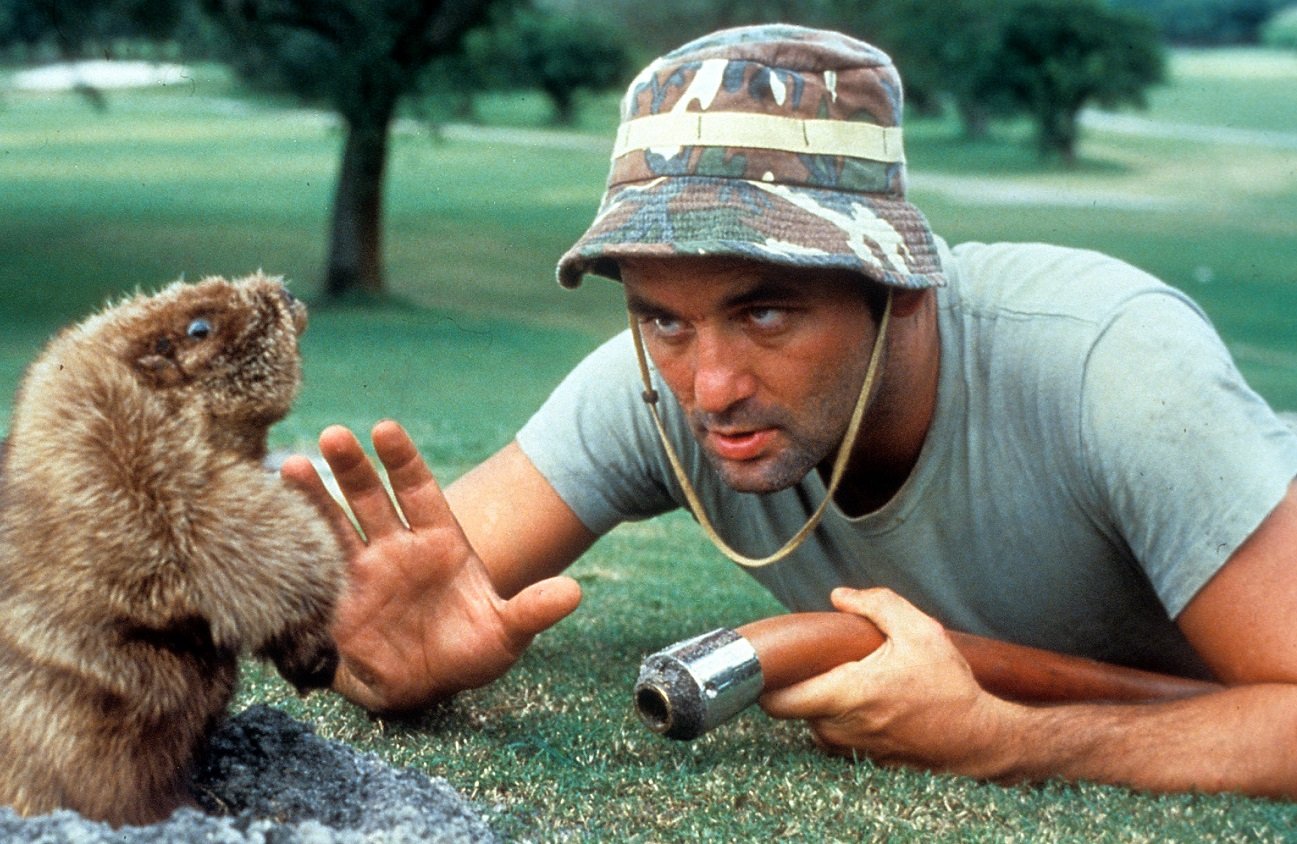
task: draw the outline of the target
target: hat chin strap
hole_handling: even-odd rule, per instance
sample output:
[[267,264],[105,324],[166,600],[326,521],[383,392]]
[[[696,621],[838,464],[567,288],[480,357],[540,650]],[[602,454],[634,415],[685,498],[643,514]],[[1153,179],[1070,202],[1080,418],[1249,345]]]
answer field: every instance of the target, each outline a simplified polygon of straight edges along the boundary
[[820,523],[842,480],[859,432],[879,368],[892,309],[892,292],[889,288],[884,310],[873,346],[869,365],[848,426],[834,463],[825,497],[804,525],[780,548],[766,557],[754,558],[739,553],[721,537],[704,511],[702,504],[668,436],[657,406],[660,394],[653,388],[643,341],[635,316],[630,313],[629,322],[644,390],[642,397],[650,411],[673,472],[682,489],[690,509],[708,538],[718,550],[735,563],[748,568],[758,568],[780,561],[797,549]]

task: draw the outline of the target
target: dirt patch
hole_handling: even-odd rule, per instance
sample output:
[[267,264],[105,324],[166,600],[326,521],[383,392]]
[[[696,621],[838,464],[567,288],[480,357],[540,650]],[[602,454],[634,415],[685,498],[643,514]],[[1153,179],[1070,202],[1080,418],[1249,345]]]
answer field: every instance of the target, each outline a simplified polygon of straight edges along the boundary
[[426,842],[495,842],[497,838],[475,810],[444,780],[390,767],[376,757],[318,737],[306,726],[274,708],[255,706],[226,722],[213,738],[206,759],[198,766],[193,790],[208,815],[191,809],[178,810],[168,821],[145,827],[114,829],[66,810],[25,820],[7,808],[0,808],[0,840],[11,842],[75,841],[79,844],[146,844],[183,841],[204,841],[237,844],[415,844]]

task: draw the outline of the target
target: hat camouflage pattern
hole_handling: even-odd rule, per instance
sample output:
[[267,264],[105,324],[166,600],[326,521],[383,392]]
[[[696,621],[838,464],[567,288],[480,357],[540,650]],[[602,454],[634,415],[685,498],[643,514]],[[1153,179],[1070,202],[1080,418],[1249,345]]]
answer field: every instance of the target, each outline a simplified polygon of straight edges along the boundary
[[905,200],[905,167],[900,125],[902,95],[900,79],[888,55],[870,45],[838,33],[787,25],[765,25],[724,30],[686,44],[651,63],[631,84],[623,100],[621,119],[605,196],[591,228],[561,257],[556,274],[561,285],[575,288],[587,272],[619,279],[619,258],[697,255],[735,257],[789,266],[845,269],[897,288],[924,288],[945,284],[930,228],[921,212]]

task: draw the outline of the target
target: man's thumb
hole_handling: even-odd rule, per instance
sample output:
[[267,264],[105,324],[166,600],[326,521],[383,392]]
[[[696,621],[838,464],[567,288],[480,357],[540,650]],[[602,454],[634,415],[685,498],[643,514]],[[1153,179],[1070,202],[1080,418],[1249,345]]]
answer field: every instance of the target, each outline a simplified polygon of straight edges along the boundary
[[515,636],[531,637],[552,626],[572,612],[579,605],[581,598],[581,588],[575,580],[566,576],[556,576],[532,584],[507,601],[502,610],[502,616],[507,629]]

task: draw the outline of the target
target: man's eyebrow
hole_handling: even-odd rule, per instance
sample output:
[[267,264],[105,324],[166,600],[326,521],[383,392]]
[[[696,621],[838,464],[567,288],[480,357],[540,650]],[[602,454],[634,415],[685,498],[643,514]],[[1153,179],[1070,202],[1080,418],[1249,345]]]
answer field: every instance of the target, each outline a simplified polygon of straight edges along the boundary
[[637,294],[626,290],[626,308],[633,314],[639,317],[650,317],[671,316],[670,311],[664,307],[648,300]]
[[[761,278],[745,289],[736,292],[721,302],[722,307],[728,310],[740,309],[755,305],[788,303],[799,301],[805,297],[807,291],[801,286],[791,281],[777,278]],[[626,308],[633,314],[640,317],[672,317],[677,316],[671,309],[630,290],[625,290]]]
[[763,278],[747,289],[736,293],[723,301],[727,309],[739,309],[759,304],[787,303],[805,298],[805,290],[792,282],[781,279]]

